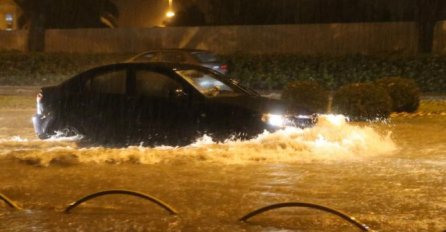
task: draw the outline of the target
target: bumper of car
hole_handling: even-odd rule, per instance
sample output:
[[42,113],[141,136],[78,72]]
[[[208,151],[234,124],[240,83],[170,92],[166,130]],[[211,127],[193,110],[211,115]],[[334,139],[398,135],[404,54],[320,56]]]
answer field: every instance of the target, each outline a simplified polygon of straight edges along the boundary
[[52,117],[43,115],[41,114],[36,114],[32,117],[33,127],[34,125],[34,130],[37,136],[41,139],[45,139],[49,138],[48,128],[49,124],[52,120]]
[[301,115],[293,116],[289,117],[289,118],[291,122],[292,126],[302,128],[304,128],[313,126],[317,123],[318,119],[318,115],[316,114],[312,114],[314,115]]

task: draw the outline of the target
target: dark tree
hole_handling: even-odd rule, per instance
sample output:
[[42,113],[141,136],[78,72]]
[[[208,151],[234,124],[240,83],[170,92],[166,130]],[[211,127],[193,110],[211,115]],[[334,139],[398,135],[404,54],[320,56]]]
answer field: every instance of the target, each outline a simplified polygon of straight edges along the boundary
[[232,25],[237,24],[241,25],[258,24],[297,24],[320,23],[339,23],[362,22],[396,22],[400,21],[411,22],[416,22],[419,36],[418,46],[421,53],[430,53],[432,50],[435,25],[438,21],[446,19],[446,0],[273,0],[256,0],[255,3],[251,0],[208,0],[208,7],[206,13],[208,21],[211,25]]
[[31,51],[44,51],[44,37],[45,29],[54,28],[86,28],[109,27],[116,27],[119,14],[117,7],[109,0],[14,0],[22,10],[22,14],[19,19],[18,26],[29,30],[28,43],[28,49]]
[[208,0],[206,15],[209,19],[209,24],[220,25],[227,25],[240,24],[244,25],[251,24],[291,24],[314,23],[353,22],[401,21],[408,19],[413,12],[413,4],[406,4],[415,0],[396,1],[382,0],[281,0],[256,0],[255,3],[251,0]]
[[28,28],[28,50],[33,51],[44,51],[44,45],[45,29],[46,19],[45,14],[46,10],[50,4],[50,1],[46,0],[38,1],[15,0],[16,4],[21,8],[22,14],[18,20],[18,24],[19,28]]
[[415,10],[415,17],[417,24],[419,38],[418,43],[419,53],[432,53],[433,44],[434,32],[436,22],[440,19],[440,9],[445,7],[446,5],[438,0],[417,0]]

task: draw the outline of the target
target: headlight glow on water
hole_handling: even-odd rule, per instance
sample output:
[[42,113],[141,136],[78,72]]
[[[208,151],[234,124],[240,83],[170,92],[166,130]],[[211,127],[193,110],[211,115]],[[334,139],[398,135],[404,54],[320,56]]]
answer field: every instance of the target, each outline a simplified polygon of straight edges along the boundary
[[262,118],[262,122],[263,121],[267,123],[272,126],[279,127],[284,127],[286,123],[285,117],[283,115],[275,114],[264,114]]

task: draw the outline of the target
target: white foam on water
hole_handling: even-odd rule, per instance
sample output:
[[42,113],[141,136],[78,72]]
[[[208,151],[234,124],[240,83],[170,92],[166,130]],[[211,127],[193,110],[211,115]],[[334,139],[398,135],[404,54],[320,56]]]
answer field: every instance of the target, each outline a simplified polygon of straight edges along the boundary
[[351,159],[357,159],[391,153],[398,149],[390,137],[390,133],[381,134],[369,126],[361,126],[349,124],[344,116],[338,115],[321,115],[315,127],[303,129],[290,127],[271,133],[265,132],[250,140],[244,141],[229,139],[222,143],[215,143],[210,136],[204,136],[191,145],[183,147],[159,146],[154,148],[138,146],[133,146],[125,148],[109,148],[99,147],[81,148],[77,147],[75,141],[80,138],[54,138],[43,142],[38,140],[28,140],[15,137],[10,140],[0,140],[0,145],[7,148],[0,152],[0,157],[6,156],[44,166],[56,163],[72,164],[77,163],[120,163],[131,162],[145,164],[153,164],[175,160],[186,160],[202,162],[218,162],[230,164],[242,164],[252,162],[298,162],[331,161]]

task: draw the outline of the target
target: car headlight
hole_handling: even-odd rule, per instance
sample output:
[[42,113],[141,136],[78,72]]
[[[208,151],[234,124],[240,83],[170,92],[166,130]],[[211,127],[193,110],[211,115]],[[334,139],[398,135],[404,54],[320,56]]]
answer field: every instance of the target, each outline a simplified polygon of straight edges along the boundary
[[287,123],[287,122],[286,118],[282,115],[276,114],[264,114],[262,117],[262,121],[263,121],[272,126],[279,127],[285,127]]
[[266,123],[271,126],[276,127],[282,128],[287,127],[296,127],[303,128],[311,126],[316,124],[318,116],[316,114],[310,115],[291,115],[271,114],[263,114],[262,117],[262,121]]

